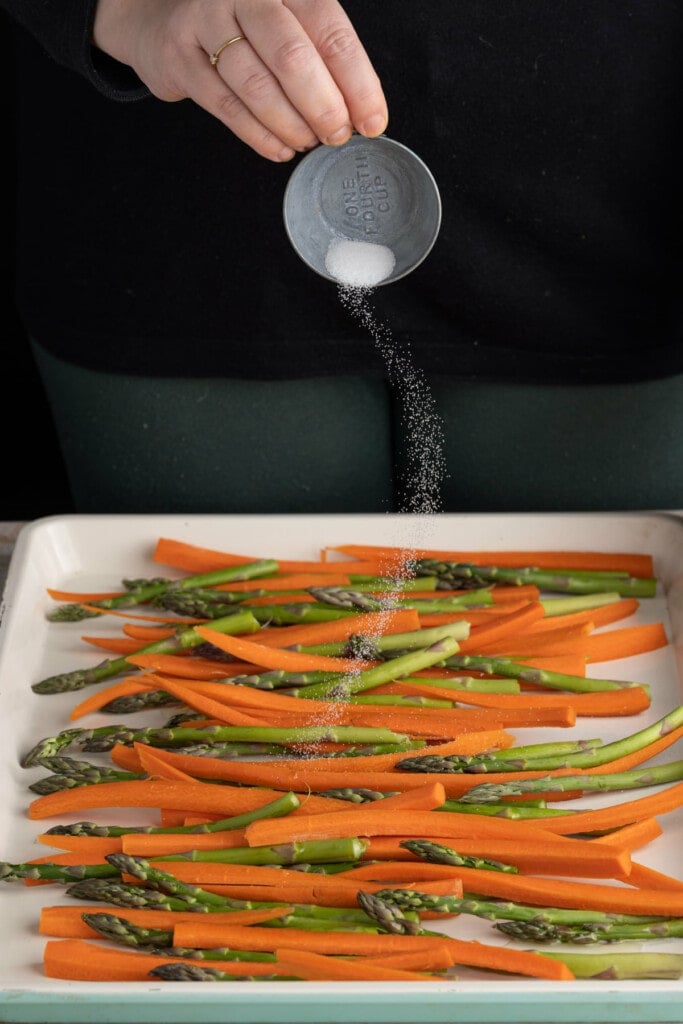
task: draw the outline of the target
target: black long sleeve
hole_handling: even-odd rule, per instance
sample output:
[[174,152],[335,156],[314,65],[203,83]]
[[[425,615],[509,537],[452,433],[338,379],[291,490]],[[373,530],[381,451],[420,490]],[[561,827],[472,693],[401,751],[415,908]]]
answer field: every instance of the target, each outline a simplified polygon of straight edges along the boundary
[[[343,0],[383,83],[391,112],[388,134],[416,151],[431,169],[442,193],[443,217],[440,235],[427,260],[401,281],[375,291],[378,316],[413,349],[416,362],[430,372],[482,378],[581,382],[643,379],[683,372],[683,192],[680,185],[683,159],[683,5],[671,0],[545,0]],[[26,330],[57,356],[85,366],[132,373],[263,378],[385,372],[365,332],[342,308],[335,287],[302,264],[286,237],[282,216],[283,193],[294,164],[275,165],[259,157],[193,102],[119,102],[147,95],[131,69],[98,55],[90,43],[95,0],[0,0],[17,25],[17,301]]]
[[83,76],[100,92],[109,98],[124,101],[149,97],[149,92],[132,69],[112,59],[92,45],[92,31],[97,0],[7,0],[0,0],[0,6],[15,23],[27,31],[56,63]]

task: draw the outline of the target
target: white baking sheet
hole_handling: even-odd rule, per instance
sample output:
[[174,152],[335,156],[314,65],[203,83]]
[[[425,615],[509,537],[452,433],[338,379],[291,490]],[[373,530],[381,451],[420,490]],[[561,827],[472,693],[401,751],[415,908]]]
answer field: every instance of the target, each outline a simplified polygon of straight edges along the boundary
[[[30,685],[50,674],[97,663],[101,656],[81,643],[80,636],[120,630],[120,620],[64,624],[48,623],[45,612],[52,606],[45,587],[79,590],[118,589],[124,576],[175,574],[150,561],[157,538],[164,536],[256,557],[317,558],[321,546],[356,542],[462,549],[545,549],[651,552],[660,584],[656,598],[642,601],[635,622],[663,621],[672,643],[664,650],[589,668],[592,675],[649,682],[653,706],[635,719],[579,719],[573,730],[561,730],[563,739],[572,734],[615,739],[656,720],[683,700],[683,518],[680,512],[615,513],[397,516],[390,515],[306,516],[58,516],[38,520],[22,529],[9,570],[0,633],[0,777],[3,781],[0,809],[0,860],[19,861],[46,854],[50,848],[35,843],[35,834],[58,821],[30,822],[27,817],[28,783],[45,772],[20,768],[20,757],[40,738],[65,727],[77,695],[37,696]],[[334,1022],[545,1021],[683,1021],[683,980],[553,983],[463,971],[457,980],[427,986],[273,982],[254,982],[231,985],[126,983],[112,985],[56,981],[43,977],[41,962],[44,940],[36,933],[40,905],[66,900],[59,887],[27,887],[9,883],[0,888],[0,1020],[7,1022],[190,1022]],[[682,876],[683,809],[666,816],[664,837],[636,856],[652,867]],[[493,942],[507,941],[487,923],[464,916],[451,926],[452,934]],[[648,949],[683,953],[683,939],[648,943]],[[550,731],[518,730],[521,742],[548,739]],[[582,803],[592,806],[621,799],[618,795],[593,795]],[[130,717],[130,721],[162,721],[159,713]],[[107,820],[134,821],[131,812],[117,818],[107,811]],[[90,716],[89,725],[112,721],[105,716]],[[612,948],[623,952],[640,946],[622,943]]]

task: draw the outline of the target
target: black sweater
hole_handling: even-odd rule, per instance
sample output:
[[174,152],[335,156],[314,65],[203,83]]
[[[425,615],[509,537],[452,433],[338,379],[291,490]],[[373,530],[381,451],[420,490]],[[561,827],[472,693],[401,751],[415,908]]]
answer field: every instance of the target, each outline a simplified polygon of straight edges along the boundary
[[[515,380],[582,381],[644,379],[683,371],[681,288],[681,139],[683,7],[673,0],[347,0],[346,7],[382,79],[390,109],[389,135],[416,151],[434,173],[444,205],[441,232],[426,262],[399,282],[376,289],[372,300],[378,315],[426,372]],[[335,286],[309,269],[292,249],[283,226],[282,199],[293,164],[275,165],[256,155],[190,100],[169,105],[150,96],[130,69],[93,50],[89,43],[95,0],[0,0],[14,29],[17,63],[17,301],[25,329],[56,355],[84,366],[132,373],[274,377],[383,372],[383,363],[365,331],[342,306]]]

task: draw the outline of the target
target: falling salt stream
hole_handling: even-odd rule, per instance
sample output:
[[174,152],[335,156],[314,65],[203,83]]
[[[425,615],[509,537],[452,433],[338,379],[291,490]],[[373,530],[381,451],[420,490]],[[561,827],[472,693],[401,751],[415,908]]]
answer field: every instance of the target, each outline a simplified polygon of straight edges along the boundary
[[366,329],[383,359],[389,383],[400,405],[404,466],[398,505],[398,513],[411,513],[410,519],[399,520],[399,537],[393,543],[401,548],[399,563],[383,567],[382,574],[395,579],[400,590],[401,566],[414,557],[416,551],[429,546],[427,541],[434,524],[433,515],[442,511],[441,486],[447,475],[443,425],[423,371],[414,365],[408,344],[396,341],[389,326],[378,319],[370,302],[375,286],[390,276],[396,266],[392,249],[380,244],[336,238],[331,242],[326,255],[325,265],[328,272],[337,282],[340,301],[356,322]]

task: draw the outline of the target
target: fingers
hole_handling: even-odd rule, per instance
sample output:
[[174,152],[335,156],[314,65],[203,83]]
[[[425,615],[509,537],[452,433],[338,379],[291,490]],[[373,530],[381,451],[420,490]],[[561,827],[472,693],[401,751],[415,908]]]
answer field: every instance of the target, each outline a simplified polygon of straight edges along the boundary
[[319,141],[329,145],[339,145],[348,139],[353,129],[370,134],[380,134],[386,126],[387,117],[386,104],[378,78],[352,24],[336,0],[286,0],[280,3],[269,0],[237,0],[235,12],[242,30],[266,66],[277,80],[285,96],[310,127]]
[[[218,83],[214,83],[217,115],[234,130],[239,126],[235,133],[264,156],[263,146],[271,153],[277,152],[275,159],[289,159],[298,151],[303,151],[316,145],[319,141],[304,118],[291,103],[276,78],[255,51],[248,39],[243,38],[225,48],[217,58]],[[228,88],[223,90],[220,83]]]
[[361,134],[374,137],[386,130],[388,119],[387,104],[379,78],[355,30],[339,3],[316,0],[293,0],[288,5],[298,17],[344,98],[353,128]]
[[307,148],[316,141],[305,122],[299,117],[282,94],[280,104],[274,104],[278,115],[271,120],[279,126],[278,130],[269,127],[267,114],[263,121],[210,65],[205,53],[200,51],[188,97],[222,122],[234,135],[260,155],[274,162],[284,162],[293,158],[297,150]]
[[[336,146],[346,141],[354,130],[369,136],[381,134],[387,124],[387,108],[380,82],[355,30],[338,0],[146,0],[145,4],[123,4],[118,0],[98,0],[94,37],[97,45],[113,58],[132,67],[154,95],[168,102],[189,98],[218,119],[256,152],[272,161],[283,161],[320,143]],[[234,37],[242,37],[222,49],[213,67],[209,56]]]

